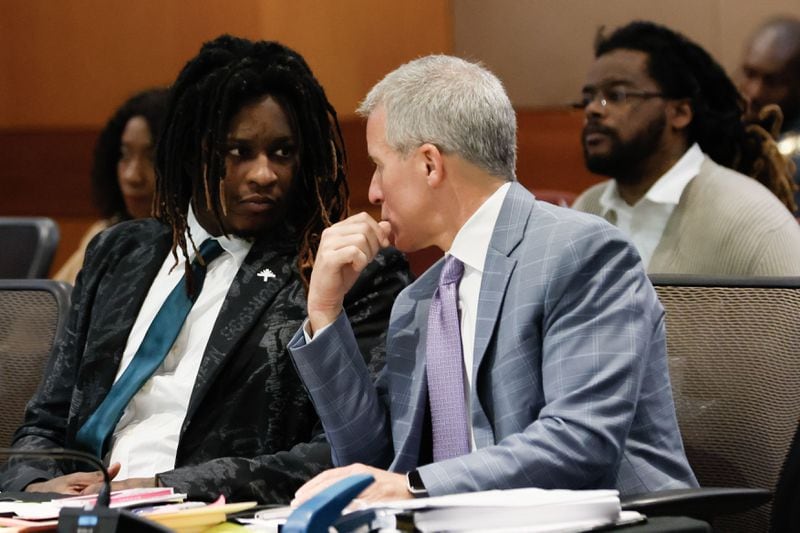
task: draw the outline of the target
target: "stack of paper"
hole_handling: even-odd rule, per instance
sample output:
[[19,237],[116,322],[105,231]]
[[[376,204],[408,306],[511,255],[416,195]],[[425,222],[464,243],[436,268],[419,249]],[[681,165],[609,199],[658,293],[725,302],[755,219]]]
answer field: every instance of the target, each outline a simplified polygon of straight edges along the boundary
[[[154,487],[152,488],[139,488],[111,491],[109,508],[126,508],[155,503],[172,502],[178,502],[182,501],[186,498],[186,494],[176,493],[172,487]],[[98,495],[82,495],[71,497],[55,499],[49,503],[59,508],[64,507],[85,507],[94,506]]]
[[[526,488],[467,493],[438,497],[412,499],[366,505],[356,500],[348,507],[345,513],[356,511],[361,513],[371,510],[375,511],[372,528],[391,528],[398,524],[388,524],[387,520],[399,520],[399,514],[413,513],[414,527],[422,532],[445,531],[471,531],[561,533],[586,530],[607,525],[632,523],[644,520],[641,514],[633,512],[621,512],[618,492],[614,490],[591,490],[579,491]],[[260,511],[250,523],[276,531],[294,509],[287,507]]]
[[[226,521],[227,514],[238,512],[255,506],[257,502],[227,504],[223,496],[211,504],[200,502],[184,502],[185,494],[175,493],[172,488],[140,488],[112,492],[110,508],[128,508],[152,521],[157,522],[179,533],[195,533]],[[66,507],[92,507],[96,500],[96,495],[88,495],[57,499],[44,503],[0,502],[0,520],[0,531],[5,531],[3,527],[20,528],[25,531],[55,530],[60,510]]]
[[614,490],[597,490],[579,491],[526,488],[521,489],[489,491],[401,501],[385,504],[381,507],[414,512],[414,526],[422,532],[437,531],[526,531],[530,532],[581,531],[595,527],[617,523],[620,519],[631,520],[640,516],[621,516],[618,492]]
[[[37,503],[16,501],[6,502],[0,502],[0,527],[20,528],[25,531],[41,531],[54,530],[61,509],[67,507],[80,507],[89,508],[95,504],[97,495],[79,496],[55,499],[50,501]],[[158,503],[182,501],[186,495],[177,493],[171,488],[139,488],[112,492],[110,507],[115,508],[128,508]]]

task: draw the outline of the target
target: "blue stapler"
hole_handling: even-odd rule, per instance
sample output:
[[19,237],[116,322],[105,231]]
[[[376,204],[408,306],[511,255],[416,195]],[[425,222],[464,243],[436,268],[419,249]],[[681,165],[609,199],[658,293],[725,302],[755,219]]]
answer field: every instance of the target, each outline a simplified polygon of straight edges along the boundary
[[[359,494],[374,481],[373,476],[365,474],[358,474],[339,481],[310,499],[293,511],[281,529],[281,533],[328,533],[331,526],[335,526],[341,517],[342,510]],[[348,524],[343,530],[352,530],[353,524]]]

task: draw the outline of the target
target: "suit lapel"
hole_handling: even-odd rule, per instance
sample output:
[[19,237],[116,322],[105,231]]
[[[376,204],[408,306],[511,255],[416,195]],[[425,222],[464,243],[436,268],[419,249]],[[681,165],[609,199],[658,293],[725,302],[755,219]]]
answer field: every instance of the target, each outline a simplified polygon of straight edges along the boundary
[[[113,272],[100,272],[100,278],[85,281],[89,283],[99,282],[92,312],[90,341],[84,352],[79,383],[84,383],[84,400],[77,407],[80,413],[76,420],[83,421],[92,413],[105,397],[113,384],[129,335],[143,301],[170,248],[169,232],[159,225],[159,231],[149,235],[143,234],[132,251],[119,250],[125,256],[114,268]],[[113,360],[113,364],[108,363],[109,358]]]
[[[442,259],[427,270],[409,287],[408,298],[398,300],[393,311],[397,318],[393,322],[394,329],[389,332],[391,341],[389,367],[394,375],[390,377],[394,382],[392,387],[393,397],[392,404],[393,416],[402,422],[393,425],[393,439],[396,452],[392,470],[404,471],[416,468],[418,460],[425,413],[428,401],[426,371],[425,372],[427,327],[430,303],[443,265]],[[408,376],[412,377],[410,383],[402,381]]]
[[[296,251],[273,240],[261,239],[254,244],[232,282],[214,326],[201,362],[183,426],[184,431],[227,359],[234,355],[237,345],[256,323],[264,311],[287,284],[297,279],[297,272],[295,267]],[[258,274],[268,268],[276,276],[266,279]]]
[[508,257],[524,236],[529,214],[533,206],[529,193],[516,183],[512,183],[507,194],[496,223],[487,253],[481,285],[477,312],[476,335],[474,349],[473,379],[484,356],[496,324],[510,277],[516,264],[516,260]]
[[510,278],[517,261],[509,256],[523,238],[530,212],[534,204],[529,192],[517,183],[512,183],[508,191],[496,223],[487,253],[479,296],[477,315],[472,374],[473,379],[472,402],[473,431],[476,444],[479,448],[494,444],[494,438],[489,421],[480,406],[477,393],[479,370],[496,327]]

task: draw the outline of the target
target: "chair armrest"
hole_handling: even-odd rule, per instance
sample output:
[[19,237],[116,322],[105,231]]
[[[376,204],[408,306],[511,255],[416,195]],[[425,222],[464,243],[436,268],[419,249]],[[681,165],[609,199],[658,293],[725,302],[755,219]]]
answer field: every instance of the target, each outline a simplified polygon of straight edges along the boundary
[[708,520],[718,516],[722,516],[742,512],[757,507],[766,503],[772,498],[772,492],[766,489],[746,488],[727,488],[706,487],[702,488],[670,490],[623,497],[620,499],[622,509],[637,511],[650,516],[686,516],[703,520]]

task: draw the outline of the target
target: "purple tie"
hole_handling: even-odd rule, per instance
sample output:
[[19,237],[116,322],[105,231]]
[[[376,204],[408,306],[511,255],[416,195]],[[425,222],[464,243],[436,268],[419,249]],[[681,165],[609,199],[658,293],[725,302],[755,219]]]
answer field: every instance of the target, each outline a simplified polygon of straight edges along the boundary
[[426,366],[433,435],[433,457],[435,462],[467,454],[470,450],[468,429],[466,415],[463,360],[458,309],[458,286],[464,270],[463,263],[451,255],[447,255],[440,277],[439,285],[431,301],[426,344],[427,353]]

